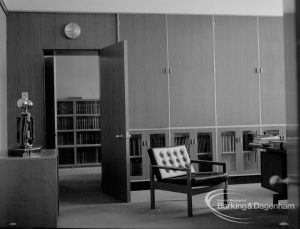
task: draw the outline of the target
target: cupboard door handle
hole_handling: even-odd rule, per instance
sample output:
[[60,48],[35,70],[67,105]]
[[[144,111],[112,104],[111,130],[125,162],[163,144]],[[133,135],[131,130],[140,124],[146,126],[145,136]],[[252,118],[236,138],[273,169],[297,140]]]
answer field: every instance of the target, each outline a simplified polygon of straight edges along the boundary
[[117,133],[116,138],[123,138],[124,136],[122,134],[118,135]]
[[142,147],[144,147],[144,141],[142,141]]
[[260,68],[260,73],[263,73],[263,68]]

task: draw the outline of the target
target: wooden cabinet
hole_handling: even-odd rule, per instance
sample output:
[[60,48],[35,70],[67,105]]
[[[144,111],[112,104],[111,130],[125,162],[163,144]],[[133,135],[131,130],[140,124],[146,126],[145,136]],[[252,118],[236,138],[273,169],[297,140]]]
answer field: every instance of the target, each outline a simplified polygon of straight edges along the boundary
[[261,75],[260,73],[261,93],[261,104],[262,124],[282,124],[286,122],[285,115],[285,84],[284,61],[283,38],[283,17],[259,17],[259,24],[258,22],[259,30],[260,56]]
[[57,151],[54,149],[48,150],[42,149],[41,154],[33,157],[0,157],[0,197],[1,201],[0,216],[0,228],[9,228],[13,227],[18,228],[56,228],[57,226],[58,203],[57,158]]
[[130,122],[129,127],[130,129],[147,128],[164,128],[168,127],[168,78],[166,73],[167,63],[167,51],[166,24],[165,15],[149,15],[129,14],[131,15],[120,14],[120,40],[128,40],[128,60],[129,92],[129,104]]
[[100,100],[90,99],[66,99],[66,100],[57,100],[57,146],[59,154],[59,164],[61,167],[66,166],[76,166],[99,165],[101,161],[101,144],[100,140],[101,136],[100,123]]
[[171,127],[184,127],[207,126],[214,125],[215,120],[214,115],[214,82],[213,49],[213,37],[212,16],[176,15],[167,15],[168,45],[168,53],[170,65],[170,123]]
[[257,17],[235,16],[215,16],[215,50],[216,72],[216,90],[217,110],[218,126],[248,125],[259,125],[259,77],[256,71],[258,64],[258,52],[257,29]]
[[[230,174],[259,174],[260,162],[260,151],[249,147],[247,143],[269,126],[282,128],[280,135],[284,136],[285,112],[283,49],[283,32],[282,17],[232,16],[186,15],[137,15],[121,14],[120,19],[120,39],[128,39],[129,55],[130,119],[130,131],[138,135],[132,137],[133,144],[141,144],[140,153],[131,155],[132,173],[132,179],[138,180],[147,179],[149,160],[146,150],[158,141],[160,135],[150,135],[160,133],[171,134],[170,139],[166,138],[165,142],[161,141],[159,145],[185,145],[192,159],[225,161]],[[200,171],[210,171],[214,168],[197,168]]]

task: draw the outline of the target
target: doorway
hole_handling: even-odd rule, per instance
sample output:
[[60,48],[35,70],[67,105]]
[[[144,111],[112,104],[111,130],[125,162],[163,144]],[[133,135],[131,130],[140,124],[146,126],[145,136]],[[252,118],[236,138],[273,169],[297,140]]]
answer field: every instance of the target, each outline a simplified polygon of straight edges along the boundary
[[101,140],[100,117],[100,80],[99,55],[97,51],[55,51],[55,82],[56,114],[56,142],[59,158],[59,198],[61,203],[79,203],[83,204],[96,203],[100,203],[104,200],[100,198],[101,188]]
[[[45,66],[46,130],[46,139],[45,148],[58,148],[60,201],[73,202],[82,202],[95,204],[100,203],[126,201],[130,201],[128,155],[129,147],[127,135],[128,129],[127,94],[127,62],[125,49],[128,45],[123,42],[100,50],[48,50],[44,52]],[[101,104],[101,90],[100,75],[105,84],[104,93],[105,103]],[[117,163],[119,169],[112,171],[113,163]],[[110,143],[116,140],[116,136],[121,136],[112,147]],[[117,111],[117,115],[112,115],[110,111]],[[104,134],[105,138],[105,145],[102,140]],[[103,148],[105,148],[106,155],[103,155]],[[103,177],[103,166],[106,172]],[[110,127],[102,129],[103,122],[105,127]],[[103,157],[106,163],[102,162]]]

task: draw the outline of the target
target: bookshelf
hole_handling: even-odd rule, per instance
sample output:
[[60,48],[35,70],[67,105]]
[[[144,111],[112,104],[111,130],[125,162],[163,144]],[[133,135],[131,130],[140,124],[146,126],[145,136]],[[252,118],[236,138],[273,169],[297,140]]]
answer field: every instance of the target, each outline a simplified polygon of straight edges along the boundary
[[94,99],[87,99],[76,98],[72,99],[65,99],[57,100],[57,145],[59,156],[59,163],[60,167],[96,166],[101,164],[101,139],[100,116],[100,100]]

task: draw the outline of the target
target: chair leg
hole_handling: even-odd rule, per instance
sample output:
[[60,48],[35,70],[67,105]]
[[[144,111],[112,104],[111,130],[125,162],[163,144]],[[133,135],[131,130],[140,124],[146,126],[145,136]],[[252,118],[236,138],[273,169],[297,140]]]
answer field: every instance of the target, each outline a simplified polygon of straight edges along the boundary
[[225,182],[224,193],[224,205],[227,205],[228,204],[228,200],[227,202],[228,198],[227,190],[228,186],[228,181]]
[[187,193],[187,201],[188,213],[188,217],[192,217],[193,215],[192,199],[192,197],[191,193]]
[[150,186],[150,193],[151,205],[151,209],[155,209],[155,190],[153,186],[153,184],[151,181]]

